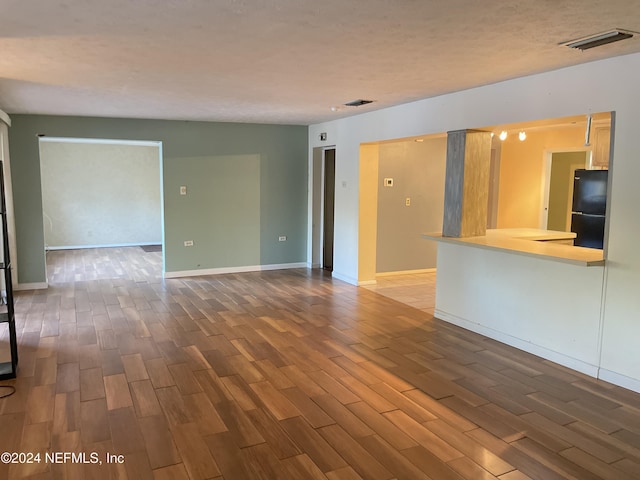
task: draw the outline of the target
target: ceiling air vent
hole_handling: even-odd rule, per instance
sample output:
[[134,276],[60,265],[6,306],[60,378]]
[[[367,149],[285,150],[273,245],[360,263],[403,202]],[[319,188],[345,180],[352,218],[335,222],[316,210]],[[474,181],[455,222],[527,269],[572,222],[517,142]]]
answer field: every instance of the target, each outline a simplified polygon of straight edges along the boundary
[[567,42],[561,44],[571,48],[579,49],[583,51],[589,49],[630,38],[634,36],[635,32],[620,29],[616,29],[610,31],[585,37]]
[[359,99],[344,104],[345,106],[356,107],[368,104],[373,103],[373,100],[369,100]]

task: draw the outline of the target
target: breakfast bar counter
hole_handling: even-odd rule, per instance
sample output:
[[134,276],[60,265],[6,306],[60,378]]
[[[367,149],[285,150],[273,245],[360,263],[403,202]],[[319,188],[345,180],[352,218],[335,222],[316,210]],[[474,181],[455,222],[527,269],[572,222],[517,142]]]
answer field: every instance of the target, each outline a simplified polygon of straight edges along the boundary
[[602,250],[572,246],[574,233],[533,229],[488,230],[485,236],[461,238],[443,237],[440,233],[424,234],[422,238],[438,242],[435,317],[449,322],[593,376],[598,374],[598,347],[601,329],[603,288],[606,268]]
[[454,237],[445,237],[440,233],[427,233],[422,235],[424,239],[492,250],[499,250],[521,255],[534,257],[581,266],[604,266],[603,250],[574,246],[572,245],[576,233],[554,231],[530,228],[514,228],[512,229],[491,229],[487,231],[485,236],[480,236],[460,238]]

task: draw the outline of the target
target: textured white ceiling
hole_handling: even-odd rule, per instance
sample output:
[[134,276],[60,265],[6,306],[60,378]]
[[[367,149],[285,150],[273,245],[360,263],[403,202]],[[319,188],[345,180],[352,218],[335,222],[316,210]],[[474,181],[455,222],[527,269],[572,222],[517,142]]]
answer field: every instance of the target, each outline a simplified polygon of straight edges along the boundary
[[[558,45],[559,43],[617,27],[640,32],[640,1],[631,0],[245,0],[0,0],[0,108],[10,113],[22,113],[274,123],[306,125],[490,83],[585,62],[640,51],[640,37],[582,52]],[[377,101],[367,107],[330,109],[360,97]]]

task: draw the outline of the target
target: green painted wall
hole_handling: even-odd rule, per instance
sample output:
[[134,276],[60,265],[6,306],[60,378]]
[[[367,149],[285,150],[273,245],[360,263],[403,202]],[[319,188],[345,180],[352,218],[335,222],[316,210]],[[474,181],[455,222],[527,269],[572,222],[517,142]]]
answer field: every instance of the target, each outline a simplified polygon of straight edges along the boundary
[[[165,191],[165,217],[174,219],[172,228],[165,231],[165,243],[172,246],[183,255],[179,258],[166,258],[166,271],[197,270],[205,265],[222,267],[257,265],[261,263],[260,168],[261,159],[259,155],[221,156],[177,158],[167,162],[164,169],[165,176],[174,179],[174,185],[169,185]],[[187,196],[181,196],[175,182],[187,187]],[[184,248],[184,240],[194,240],[194,247]]]
[[[24,115],[11,115],[12,126],[9,130],[9,140],[15,208],[19,283],[45,283],[45,267],[38,142],[37,136],[161,141],[163,146],[163,177],[166,272],[241,266],[306,262],[307,198],[307,127],[203,122]],[[224,241],[225,248],[233,247],[225,257],[211,252],[211,243],[231,218],[237,242]],[[192,184],[192,196],[179,197],[179,186]],[[235,177],[248,168],[249,180]],[[216,217],[215,213],[223,202],[224,217]],[[194,247],[184,248],[183,240],[194,240]],[[225,177],[229,180],[221,190],[219,181]],[[278,242],[279,235],[287,235],[287,242]],[[255,175],[259,175],[259,193],[253,187],[257,184]],[[241,239],[240,235],[253,235],[251,239]],[[240,162],[234,166],[233,158]],[[206,192],[209,184],[213,190]]]

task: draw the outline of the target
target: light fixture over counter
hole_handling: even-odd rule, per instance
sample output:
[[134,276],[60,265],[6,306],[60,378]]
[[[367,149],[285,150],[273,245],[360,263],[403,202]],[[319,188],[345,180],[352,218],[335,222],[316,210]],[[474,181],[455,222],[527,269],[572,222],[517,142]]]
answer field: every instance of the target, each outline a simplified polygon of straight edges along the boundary
[[[502,130],[498,136],[498,137],[501,141],[505,141],[508,137],[509,133],[507,130]],[[522,130],[521,129],[518,133],[518,139],[521,141],[525,141],[527,137],[526,131]]]

